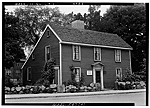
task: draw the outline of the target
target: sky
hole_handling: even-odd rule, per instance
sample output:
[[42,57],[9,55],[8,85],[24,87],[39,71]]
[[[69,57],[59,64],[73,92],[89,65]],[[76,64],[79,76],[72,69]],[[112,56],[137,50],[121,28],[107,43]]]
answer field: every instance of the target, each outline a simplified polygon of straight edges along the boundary
[[[60,11],[61,12],[65,14],[67,14],[73,12],[74,14],[81,13],[83,16],[84,13],[88,13],[88,11],[89,5],[50,5],[51,8],[58,7],[59,7]],[[101,9],[101,15],[103,15],[110,6],[111,5],[101,5],[100,11]],[[10,6],[6,6],[4,7],[8,10],[6,11],[12,11],[16,8],[20,6],[14,6],[16,5],[12,6],[14,5],[8,5]]]

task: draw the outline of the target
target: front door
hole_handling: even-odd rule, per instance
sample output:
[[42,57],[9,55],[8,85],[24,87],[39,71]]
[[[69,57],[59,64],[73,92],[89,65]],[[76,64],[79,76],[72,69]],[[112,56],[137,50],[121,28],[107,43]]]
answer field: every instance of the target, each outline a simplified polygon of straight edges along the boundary
[[101,83],[100,74],[101,71],[99,70],[94,71],[96,72],[96,83]]

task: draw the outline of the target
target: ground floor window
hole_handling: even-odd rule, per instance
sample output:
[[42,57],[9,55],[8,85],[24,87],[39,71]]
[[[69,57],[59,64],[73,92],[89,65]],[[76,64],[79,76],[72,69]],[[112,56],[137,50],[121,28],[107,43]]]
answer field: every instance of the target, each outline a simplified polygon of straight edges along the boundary
[[73,71],[74,71],[75,76],[75,80],[76,82],[80,82],[81,72],[81,68],[79,67],[75,67]]
[[11,76],[11,70],[9,69],[7,69],[5,70],[6,74],[7,75]]
[[20,76],[20,70],[16,70],[16,76]]
[[122,80],[122,68],[116,68],[116,77],[118,80]]
[[31,81],[31,67],[28,67],[27,70],[27,81]]

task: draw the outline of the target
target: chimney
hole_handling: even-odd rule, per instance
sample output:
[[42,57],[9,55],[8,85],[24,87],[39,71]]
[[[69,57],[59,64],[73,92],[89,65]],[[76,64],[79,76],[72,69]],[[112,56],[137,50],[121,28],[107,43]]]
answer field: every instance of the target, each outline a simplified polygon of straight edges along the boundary
[[84,29],[84,21],[78,20],[76,20],[71,23],[72,28],[80,29],[80,30]]

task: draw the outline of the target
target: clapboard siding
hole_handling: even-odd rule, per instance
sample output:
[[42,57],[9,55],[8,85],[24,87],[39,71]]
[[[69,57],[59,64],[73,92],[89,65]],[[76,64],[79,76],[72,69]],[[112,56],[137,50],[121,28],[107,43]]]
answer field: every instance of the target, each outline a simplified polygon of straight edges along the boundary
[[[91,64],[95,63],[94,62],[94,47],[85,46],[81,46],[81,61],[73,61],[72,57],[73,55],[72,49],[72,45],[62,44],[62,77],[63,83],[64,81],[67,82],[69,80],[71,80],[71,72],[69,67],[72,66],[77,67],[81,67],[81,72],[82,72],[84,76],[85,84],[87,85],[92,82],[93,82],[93,77],[92,75],[90,76],[87,75],[87,70],[92,70]],[[109,88],[115,87],[114,86],[114,82],[116,78],[116,67],[121,67],[123,71],[123,73],[127,70],[125,69],[130,67],[129,55],[129,51],[127,50],[122,50],[122,59],[121,63],[116,63],[115,60],[115,49],[101,48],[102,53],[102,59],[101,61],[104,65],[104,87]]]
[[[50,45],[51,47],[51,57],[55,59],[56,60],[56,64],[59,65],[59,42],[58,40],[51,31],[50,32],[50,36],[51,37],[47,38],[47,30],[50,30],[48,27],[47,29],[44,33],[42,38],[41,39],[33,52],[34,56],[34,58],[36,59],[32,60],[32,56],[30,56],[29,60],[28,60],[23,69],[23,81],[24,85],[29,84],[33,84],[40,78],[41,74],[41,70],[42,70],[45,63],[45,46]],[[27,79],[27,68],[30,67],[31,67],[32,74],[32,78],[31,82],[29,82],[25,79]]]

